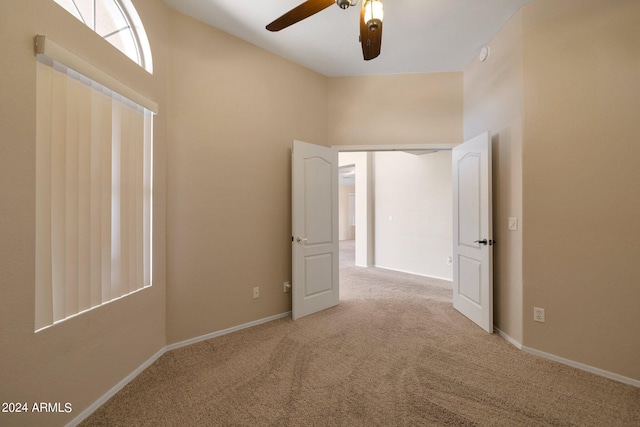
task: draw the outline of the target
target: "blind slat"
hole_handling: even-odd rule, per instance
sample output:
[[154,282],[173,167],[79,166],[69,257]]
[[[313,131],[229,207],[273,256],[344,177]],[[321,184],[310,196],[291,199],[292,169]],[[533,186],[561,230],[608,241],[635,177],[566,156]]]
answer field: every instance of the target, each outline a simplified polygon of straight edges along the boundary
[[52,94],[53,68],[37,62],[37,86],[38,100],[36,113],[38,118],[36,132],[38,136],[36,150],[38,154],[36,158],[36,204],[38,208],[36,212],[36,277],[35,328],[39,329],[53,323],[51,245],[51,178],[52,174],[51,165]]
[[52,96],[51,113],[52,117],[51,136],[51,230],[52,290],[53,318],[54,322],[66,318],[65,303],[65,265],[66,249],[65,245],[66,227],[66,147],[67,121],[66,116],[67,80],[66,75],[54,69],[52,85]]
[[122,234],[121,229],[122,190],[121,181],[121,169],[123,160],[121,150],[121,123],[122,119],[121,114],[122,105],[117,102],[113,102],[112,107],[112,130],[111,147],[112,157],[111,166],[112,170],[111,193],[111,256],[112,261],[111,270],[110,299],[116,298],[121,295],[122,283],[122,264],[123,258],[121,238]]
[[91,127],[93,127],[91,110],[92,104],[92,89],[88,81],[78,86],[78,205],[78,248],[77,303],[77,310],[82,311],[91,308],[91,265],[91,239],[92,235],[91,224],[91,148]]
[[111,300],[112,267],[112,220],[113,214],[111,208],[113,194],[112,181],[112,159],[113,155],[112,146],[112,98],[105,95],[105,102],[103,102],[100,138],[102,167],[101,168],[101,205],[102,211],[101,226],[102,264],[101,268],[102,272],[101,288],[102,302],[106,302]]
[[103,172],[102,157],[102,129],[105,125],[102,122],[102,112],[107,97],[98,90],[93,90],[91,94],[91,104],[90,173],[91,177],[90,184],[90,261],[90,307],[98,305],[102,302],[102,247],[104,243],[102,236],[102,223],[103,219],[102,198],[102,176]]
[[80,124],[80,101],[81,95],[80,90],[81,82],[67,76],[66,133],[65,198],[65,234],[64,238],[65,256],[65,318],[78,312],[78,295],[79,253],[78,243],[80,238],[79,221],[79,189],[80,185],[79,168]]
[[[152,215],[152,207],[151,203],[152,197],[152,184],[153,170],[152,163],[153,159],[152,130],[152,125],[153,115],[149,111],[145,111],[144,118],[143,136],[144,146],[144,186],[144,208],[143,212],[144,222],[143,250],[145,259],[152,259],[152,225],[151,221]],[[152,280],[151,263],[144,262],[144,271],[143,286],[149,286]]]

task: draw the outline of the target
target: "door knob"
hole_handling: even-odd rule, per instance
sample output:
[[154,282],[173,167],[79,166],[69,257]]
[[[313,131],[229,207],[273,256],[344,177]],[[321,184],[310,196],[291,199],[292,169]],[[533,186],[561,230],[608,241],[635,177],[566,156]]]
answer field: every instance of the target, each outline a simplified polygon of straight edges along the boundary
[[473,242],[475,243],[479,243],[483,245],[488,245],[486,244],[492,245],[496,242],[493,240],[481,239],[483,240],[477,240]]
[[303,238],[299,236],[296,239],[296,241],[299,243],[308,241],[307,240],[307,238]]

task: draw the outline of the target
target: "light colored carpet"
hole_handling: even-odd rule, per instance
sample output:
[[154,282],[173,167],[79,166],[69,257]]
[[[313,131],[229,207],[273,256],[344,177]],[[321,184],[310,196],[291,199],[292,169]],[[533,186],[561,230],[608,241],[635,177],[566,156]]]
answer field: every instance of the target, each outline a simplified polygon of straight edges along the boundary
[[451,308],[451,283],[373,268],[365,269],[353,266],[352,253],[345,249],[341,263],[341,305],[296,321],[286,318],[167,352],[85,421],[84,426],[139,426],[143,425],[200,426],[595,426],[640,426],[640,389],[610,380],[520,351],[495,334],[487,334]]

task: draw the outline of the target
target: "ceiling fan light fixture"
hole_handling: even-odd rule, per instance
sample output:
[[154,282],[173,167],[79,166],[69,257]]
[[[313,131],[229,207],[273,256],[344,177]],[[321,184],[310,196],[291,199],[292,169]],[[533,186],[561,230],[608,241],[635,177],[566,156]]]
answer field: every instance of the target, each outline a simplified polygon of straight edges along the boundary
[[383,3],[379,0],[367,0],[364,6],[365,7],[364,20],[367,26],[370,31],[374,31],[378,29],[382,23],[383,19]]

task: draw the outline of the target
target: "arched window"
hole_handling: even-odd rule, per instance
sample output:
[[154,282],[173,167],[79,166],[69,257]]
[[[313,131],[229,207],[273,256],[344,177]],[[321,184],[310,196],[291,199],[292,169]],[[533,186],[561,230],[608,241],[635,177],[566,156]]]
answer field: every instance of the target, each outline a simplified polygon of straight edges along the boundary
[[53,0],[58,4],[142,67],[152,74],[152,59],[148,40],[142,23],[135,9],[130,0]]

